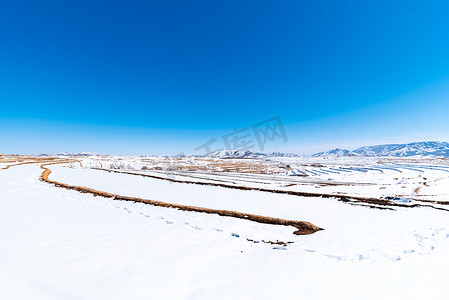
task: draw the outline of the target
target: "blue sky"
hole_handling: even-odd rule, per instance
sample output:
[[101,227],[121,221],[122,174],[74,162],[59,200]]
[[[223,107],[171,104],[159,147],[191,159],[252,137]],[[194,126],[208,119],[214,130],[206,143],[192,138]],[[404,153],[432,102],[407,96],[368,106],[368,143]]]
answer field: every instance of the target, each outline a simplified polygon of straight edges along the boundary
[[18,1],[3,1],[0,6],[0,153],[27,153],[75,151],[91,151],[109,154],[159,154],[194,153],[194,149],[211,138],[221,141],[222,136],[279,115],[288,136],[287,144],[279,139],[267,144],[265,151],[277,150],[298,153],[309,153],[339,146],[351,149],[370,144],[432,140],[449,140],[449,38],[449,1],[129,1]]

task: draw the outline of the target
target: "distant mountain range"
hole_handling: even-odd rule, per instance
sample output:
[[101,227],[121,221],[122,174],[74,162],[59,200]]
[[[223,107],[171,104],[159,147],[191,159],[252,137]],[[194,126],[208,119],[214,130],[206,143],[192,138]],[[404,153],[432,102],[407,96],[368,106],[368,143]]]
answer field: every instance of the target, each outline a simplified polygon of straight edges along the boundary
[[[449,157],[449,143],[445,142],[429,141],[424,142],[416,142],[405,144],[389,144],[369,146],[365,146],[354,150],[350,150],[338,148],[310,155],[312,157],[324,157],[333,158],[357,156],[362,157],[407,157],[416,156]],[[228,159],[231,158],[259,158],[282,157],[304,157],[304,155],[299,155],[290,153],[276,152],[268,153],[254,152],[246,150],[221,150],[205,155],[177,155],[177,157],[187,157],[191,156],[200,157],[208,157]],[[37,156],[93,156],[98,155],[97,153],[87,152],[80,152],[78,153],[39,154]]]
[[333,158],[352,156],[356,156],[358,155],[349,150],[337,148],[332,150],[324,152],[320,152],[312,155],[312,157],[335,157]]
[[207,155],[208,157],[221,158],[239,158],[258,157],[265,155],[261,153],[260,154],[256,153],[246,150],[220,150],[211,153]]
[[274,152],[270,153],[266,153],[254,152],[246,150],[221,150],[213,152],[207,155],[208,157],[223,158],[254,158],[275,157],[297,157],[300,155],[290,153]]
[[61,153],[51,154],[44,153],[46,154],[37,154],[36,156],[46,157],[55,156],[94,156],[98,155],[98,153],[90,152],[84,152],[70,153],[65,152]]
[[[311,155],[311,157],[327,157],[334,158],[355,156],[364,157],[385,157],[383,156],[398,157],[425,156],[442,157],[449,157],[449,143],[445,142],[440,142],[431,141],[427,142],[417,142],[406,144],[391,144],[368,146],[361,147],[352,151],[350,150],[338,148],[325,152],[321,152]],[[301,155],[279,152],[265,153],[253,152],[246,150],[220,150],[207,155],[208,157],[223,158],[246,158],[291,157],[301,157]]]
[[315,157],[334,157],[332,158],[351,156],[359,156],[378,157],[383,156],[400,157],[423,156],[445,157],[449,157],[449,143],[445,142],[427,141],[429,142],[417,142],[405,144],[390,144],[370,146],[365,146],[352,151],[338,148],[325,152],[320,152],[311,156]]

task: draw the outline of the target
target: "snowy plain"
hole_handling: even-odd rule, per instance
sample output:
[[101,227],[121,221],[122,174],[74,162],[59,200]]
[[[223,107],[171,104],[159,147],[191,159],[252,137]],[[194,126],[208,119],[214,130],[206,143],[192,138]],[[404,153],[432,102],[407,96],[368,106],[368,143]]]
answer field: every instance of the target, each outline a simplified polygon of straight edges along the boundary
[[[56,187],[38,180],[42,170],[37,163],[16,166],[0,171],[0,293],[2,299],[276,299],[336,299],[420,299],[425,298],[446,299],[449,291],[446,279],[449,273],[449,212],[425,207],[382,210],[346,204],[331,198],[305,197],[191,184],[172,183],[167,181],[127,174],[121,174],[64,165],[51,165],[51,179],[74,185],[81,185],[122,195],[133,196],[168,202],[234,210],[270,216],[309,221],[325,229],[312,235],[294,236],[292,227],[262,224],[227,217],[182,211],[98,197]],[[262,240],[278,240],[295,242],[285,247],[263,243]]]

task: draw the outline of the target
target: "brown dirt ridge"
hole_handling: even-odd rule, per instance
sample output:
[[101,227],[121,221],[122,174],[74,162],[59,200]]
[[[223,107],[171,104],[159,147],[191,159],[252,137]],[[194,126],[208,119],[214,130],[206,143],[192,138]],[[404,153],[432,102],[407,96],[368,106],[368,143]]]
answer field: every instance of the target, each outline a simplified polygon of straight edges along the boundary
[[6,170],[12,167],[18,166],[26,164],[32,164],[39,163],[52,162],[56,160],[61,160],[58,158],[46,158],[42,159],[28,158],[20,158],[17,160],[10,159],[8,160],[4,160],[0,161],[2,163],[15,163],[6,166],[1,169]]
[[311,234],[324,229],[306,221],[296,221],[250,214],[226,210],[219,210],[207,208],[175,204],[168,203],[159,201],[118,195],[106,192],[100,191],[90,188],[82,186],[73,186],[55,181],[51,180],[48,178],[52,171],[45,166],[62,163],[63,162],[52,162],[54,163],[42,164],[41,167],[44,171],[41,175],[41,180],[59,187],[77,191],[83,193],[93,194],[95,196],[100,196],[110,198],[117,200],[129,201],[143,203],[155,206],[178,209],[178,210],[204,213],[236,218],[267,224],[289,226],[293,226],[298,230],[294,231],[294,235],[306,235]]
[[[394,207],[410,208],[417,207],[427,207],[439,210],[444,210],[448,211],[447,209],[424,204],[410,204],[412,205],[397,203],[390,200],[384,199],[373,198],[352,196],[333,194],[302,192],[262,188],[258,188],[243,186],[220,183],[204,182],[199,182],[183,180],[153,175],[125,171],[121,171],[108,169],[93,168],[91,169],[97,170],[122,174],[126,174],[152,178],[162,180],[170,181],[170,182],[187,184],[206,185],[241,190],[265,192],[291,195],[305,197],[333,198],[348,204],[355,205],[363,203],[365,207],[376,209],[391,209]],[[446,202],[440,203],[437,201],[426,201],[427,203],[440,204],[449,204]],[[425,202],[422,200],[415,200],[418,201]]]

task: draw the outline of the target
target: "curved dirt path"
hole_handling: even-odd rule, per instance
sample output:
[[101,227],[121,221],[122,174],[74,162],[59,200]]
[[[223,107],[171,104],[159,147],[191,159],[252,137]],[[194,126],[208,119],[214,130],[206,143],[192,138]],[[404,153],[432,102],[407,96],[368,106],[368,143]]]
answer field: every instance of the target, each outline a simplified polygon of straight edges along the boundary
[[[108,172],[146,177],[178,183],[189,184],[204,185],[220,187],[240,190],[266,192],[280,194],[285,194],[304,197],[313,197],[332,198],[351,205],[359,205],[363,204],[363,206],[375,209],[393,209],[393,207],[413,208],[416,207],[428,207],[439,210],[449,211],[448,209],[438,207],[428,204],[403,204],[384,199],[356,196],[351,195],[329,194],[324,193],[302,192],[276,189],[252,187],[214,182],[204,182],[184,180],[177,179],[153,175],[133,172],[96,168],[91,169]],[[413,200],[428,203],[445,205],[449,205],[449,202],[413,199]]]
[[297,229],[293,234],[300,235],[306,235],[311,234],[324,229],[306,221],[299,221],[282,219],[238,212],[226,210],[219,210],[201,207],[183,205],[179,204],[175,204],[159,201],[118,195],[82,186],[74,186],[52,180],[48,178],[52,171],[48,168],[46,166],[54,164],[59,164],[64,162],[52,162],[54,163],[42,164],[41,167],[44,170],[41,175],[40,179],[45,182],[55,185],[57,187],[73,190],[83,193],[88,193],[96,196],[100,196],[117,200],[129,201],[143,203],[155,206],[178,209],[178,210],[212,214],[216,214],[222,216],[237,218],[261,223],[275,225],[292,226]]
[[29,159],[23,159],[26,161],[14,161],[17,163],[7,165],[1,169],[6,170],[12,167],[28,164],[46,163],[51,162],[58,161],[58,159],[61,163],[64,162],[75,162],[72,160],[62,159],[58,158],[54,158],[36,159],[31,158]]

